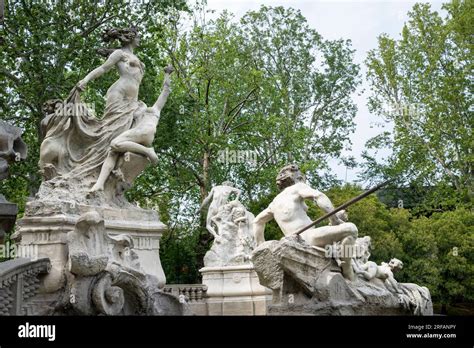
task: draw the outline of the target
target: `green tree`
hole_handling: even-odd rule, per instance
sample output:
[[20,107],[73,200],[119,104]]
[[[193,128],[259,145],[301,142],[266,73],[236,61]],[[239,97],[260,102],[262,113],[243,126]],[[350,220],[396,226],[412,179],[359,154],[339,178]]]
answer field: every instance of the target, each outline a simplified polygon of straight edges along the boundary
[[[160,156],[160,164],[143,174],[129,195],[134,200],[146,198],[157,203],[165,195],[169,197],[167,209],[172,216],[170,230],[176,236],[168,241],[179,241],[177,236],[199,234],[196,257],[201,261],[208,248],[211,237],[204,227],[204,216],[196,214],[211,186],[230,178],[242,190],[245,203],[257,214],[276,192],[275,178],[279,169],[290,161],[296,161],[312,173],[310,179],[322,184],[325,180],[314,173],[325,170],[328,157],[337,157],[348,141],[348,135],[352,130],[355,107],[349,96],[359,83],[358,68],[352,61],[353,52],[348,41],[325,41],[310,27],[300,12],[292,9],[263,7],[258,11],[248,13],[238,23],[228,11],[221,14],[215,19],[207,21],[205,8],[199,7],[193,12],[192,27],[184,31],[179,29],[179,20],[168,26],[166,50],[176,69],[173,91],[158,128],[155,148]],[[224,152],[243,151],[256,157],[234,161],[221,157]],[[267,236],[277,236],[281,234],[274,224]]]
[[368,70],[367,77],[373,92],[368,103],[369,109],[393,125],[393,131],[387,131],[369,141],[366,148],[373,151],[388,145],[394,152],[385,163],[379,163],[368,150],[364,155],[366,160],[364,178],[374,180],[382,176],[400,176],[402,181],[437,188],[431,192],[431,203],[443,208],[443,204],[451,207],[460,202],[472,202],[474,184],[473,173],[474,155],[472,101],[472,87],[474,10],[472,1],[455,0],[443,6],[448,15],[443,19],[437,12],[431,11],[429,4],[416,4],[409,13],[409,20],[403,27],[400,39],[396,40],[384,35],[379,36],[377,48],[369,52],[366,62]]

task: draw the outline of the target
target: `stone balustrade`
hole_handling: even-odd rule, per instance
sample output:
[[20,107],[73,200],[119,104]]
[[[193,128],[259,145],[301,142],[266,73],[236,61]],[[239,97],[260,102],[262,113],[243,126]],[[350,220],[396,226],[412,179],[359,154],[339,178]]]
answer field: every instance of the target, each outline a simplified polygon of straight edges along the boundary
[[164,292],[169,293],[178,297],[183,294],[187,302],[195,302],[204,301],[207,296],[207,286],[202,284],[166,284],[163,290]]
[[47,273],[50,268],[50,263],[49,259],[45,258],[33,261],[25,258],[18,258],[0,263],[0,315],[23,315],[28,314],[30,305],[29,300],[35,296],[38,292],[39,282],[38,276]]

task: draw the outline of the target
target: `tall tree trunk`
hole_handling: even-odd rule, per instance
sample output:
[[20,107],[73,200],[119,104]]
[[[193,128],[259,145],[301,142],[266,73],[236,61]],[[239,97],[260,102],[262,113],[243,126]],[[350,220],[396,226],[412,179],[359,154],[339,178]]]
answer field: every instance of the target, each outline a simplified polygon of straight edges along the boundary
[[[200,225],[199,240],[198,247],[196,253],[196,262],[199,269],[205,266],[203,260],[205,255],[209,248],[211,242],[213,238],[211,234],[207,231],[206,226],[206,217],[207,209],[200,212]],[[206,150],[203,155],[202,176],[202,182],[200,186],[200,190],[201,204],[207,196],[208,193],[209,183],[210,153]]]

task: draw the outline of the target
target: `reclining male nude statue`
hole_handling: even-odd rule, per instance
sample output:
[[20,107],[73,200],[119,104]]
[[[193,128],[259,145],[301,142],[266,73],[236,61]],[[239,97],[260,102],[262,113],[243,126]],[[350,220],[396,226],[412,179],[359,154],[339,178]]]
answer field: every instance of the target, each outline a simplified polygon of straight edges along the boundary
[[[275,220],[285,236],[290,236],[302,228],[308,225],[312,222],[307,213],[308,208],[305,203],[305,199],[312,199],[326,213],[334,210],[334,206],[326,195],[306,184],[304,175],[300,171],[298,165],[288,165],[281,169],[276,180],[277,185],[281,192],[275,197],[270,205],[266,209],[256,216],[253,224],[254,234],[257,245],[264,243],[264,232],[265,224],[275,218]],[[309,229],[301,233],[301,237],[309,244],[313,246],[324,248],[334,243],[341,242],[341,250],[348,250],[344,247],[354,244],[358,232],[357,228],[353,223],[345,222],[346,216],[345,211],[341,211],[330,217],[330,225],[316,228]],[[352,281],[354,277],[351,262],[351,255],[342,255],[340,264],[343,276]]]

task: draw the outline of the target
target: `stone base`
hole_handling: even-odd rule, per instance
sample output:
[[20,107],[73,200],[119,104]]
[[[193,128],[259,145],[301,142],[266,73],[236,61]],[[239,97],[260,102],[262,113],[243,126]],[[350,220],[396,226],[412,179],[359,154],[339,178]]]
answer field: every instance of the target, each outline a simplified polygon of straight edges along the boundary
[[401,288],[405,289],[403,294],[395,294],[389,291],[381,280],[375,278],[369,281],[359,278],[349,281],[342,276],[340,268],[334,259],[326,257],[324,252],[305,243],[300,237],[286,237],[279,241],[268,241],[260,245],[252,254],[252,261],[261,284],[273,290],[273,300],[267,309],[269,315],[416,315],[432,315],[432,305],[429,290],[413,284],[406,284],[400,283]]
[[65,271],[68,260],[67,233],[73,230],[79,216],[90,211],[97,211],[104,218],[106,232],[112,236],[126,233],[132,237],[135,251],[138,255],[142,271],[149,276],[154,277],[159,288],[163,287],[166,281],[159,257],[159,244],[162,234],[167,228],[159,219],[158,213],[154,211],[141,209],[124,209],[83,205],[67,201],[34,201],[27,204],[25,216],[18,221],[17,229],[13,237],[18,241],[22,247],[29,247],[34,246],[39,258],[45,257],[50,259],[51,269],[48,275],[42,281],[40,292],[47,293],[52,293],[62,288],[66,283]]
[[272,291],[264,287],[259,282],[258,277],[250,263],[246,265],[215,267],[205,267],[200,270],[203,284],[207,286],[207,299],[208,315],[266,315],[266,309],[267,305],[271,300]]

